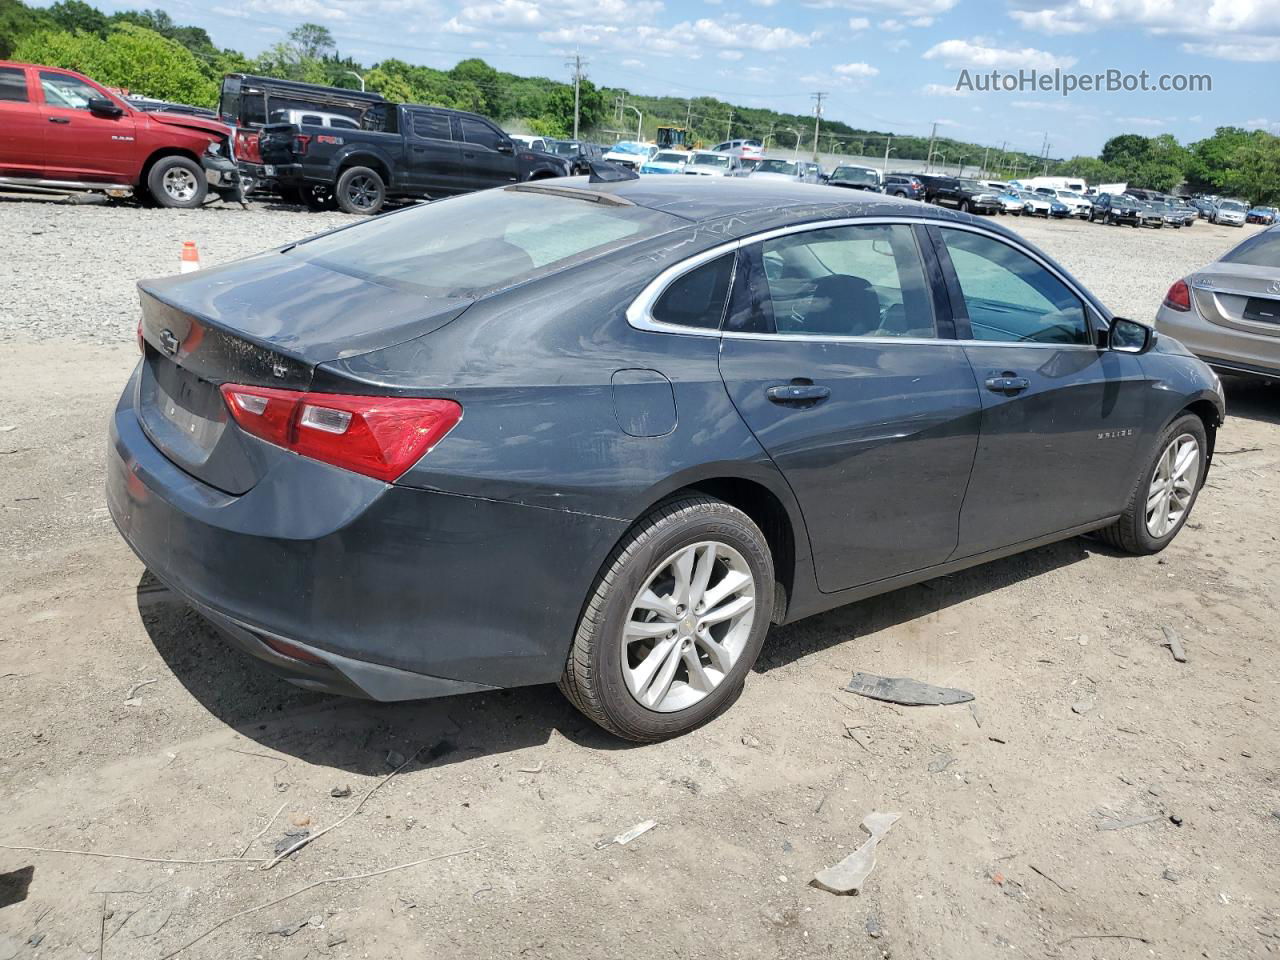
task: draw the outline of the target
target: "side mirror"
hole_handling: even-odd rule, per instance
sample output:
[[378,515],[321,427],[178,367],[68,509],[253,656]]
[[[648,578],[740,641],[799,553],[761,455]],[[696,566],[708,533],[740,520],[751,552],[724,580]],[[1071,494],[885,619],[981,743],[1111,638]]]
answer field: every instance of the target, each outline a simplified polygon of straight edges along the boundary
[[115,117],[121,116],[125,111],[108,98],[102,97],[95,97],[89,99],[87,103],[87,107],[92,113],[104,116]]
[[499,153],[508,154],[514,154],[514,145],[512,141],[507,140],[505,141],[500,141],[496,148]]
[[1152,327],[1126,318],[1116,317],[1111,320],[1107,346],[1113,351],[1134,354],[1144,354],[1150,350],[1154,342],[1155,332]]

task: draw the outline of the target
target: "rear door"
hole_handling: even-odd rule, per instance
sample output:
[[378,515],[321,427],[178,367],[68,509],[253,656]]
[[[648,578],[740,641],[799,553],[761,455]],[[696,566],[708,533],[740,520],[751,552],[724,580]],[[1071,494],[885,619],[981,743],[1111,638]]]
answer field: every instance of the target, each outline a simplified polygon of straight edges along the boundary
[[1138,356],[1097,348],[1096,314],[1088,302],[1046,263],[1014,241],[978,230],[956,226],[928,228],[951,280],[953,317],[981,393],[982,409],[981,435],[961,516],[958,557],[971,556],[1118,514],[1134,480],[1136,455],[1151,441],[1142,434],[1147,386]]
[[406,176],[411,186],[429,195],[433,193],[452,194],[469,189],[462,179],[460,147],[453,139],[449,115],[438,111],[421,109],[407,109],[403,133],[406,144],[408,165]]
[[140,167],[136,154],[134,114],[127,109],[118,117],[95,114],[88,109],[90,99],[106,96],[105,92],[78,77],[57,70],[39,69],[37,74],[46,126],[45,140],[48,174],[51,179],[128,183],[134,180]]
[[477,190],[519,181],[519,170],[512,141],[494,126],[480,119],[462,116],[454,118],[454,136],[460,141],[462,178],[468,189]]
[[45,177],[45,129],[47,123],[30,88],[27,68],[19,66],[0,66],[0,175],[31,177]]
[[974,454],[981,404],[969,364],[946,319],[936,316],[933,283],[928,283],[916,227],[904,222],[814,226],[742,247],[732,307],[722,337],[721,374],[737,409],[792,487],[806,519],[820,590],[832,592],[943,562],[956,549],[958,516]]

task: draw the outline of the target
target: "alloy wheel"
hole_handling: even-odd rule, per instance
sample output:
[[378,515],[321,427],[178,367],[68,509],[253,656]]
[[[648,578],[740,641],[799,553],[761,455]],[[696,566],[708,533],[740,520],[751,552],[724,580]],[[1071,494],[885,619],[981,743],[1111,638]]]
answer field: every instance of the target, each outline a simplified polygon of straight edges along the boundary
[[1181,434],[1168,445],[1158,460],[1149,488],[1146,506],[1146,523],[1149,534],[1158,539],[1164,537],[1174,530],[1186,515],[1197,486],[1200,470],[1200,449],[1197,440],[1189,434]]
[[376,204],[380,193],[379,188],[369,176],[358,176],[351,179],[347,186],[347,197],[351,205],[359,209],[365,210],[373,208]]
[[719,686],[738,661],[750,637],[756,609],[755,584],[751,570],[741,553],[724,543],[704,541],[680,548],[655,567],[633,600],[622,634],[622,668],[628,691],[644,708],[665,713],[683,710],[699,702]]
[[166,194],[173,199],[180,202],[187,202],[194,198],[198,189],[198,184],[194,174],[182,167],[176,167],[165,172],[162,180],[163,188]]

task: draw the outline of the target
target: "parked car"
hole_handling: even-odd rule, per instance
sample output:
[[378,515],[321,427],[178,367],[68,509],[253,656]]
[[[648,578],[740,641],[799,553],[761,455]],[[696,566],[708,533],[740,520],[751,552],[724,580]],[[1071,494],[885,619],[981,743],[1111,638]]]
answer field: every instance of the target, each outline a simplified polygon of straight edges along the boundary
[[1214,202],[1210,199],[1202,197],[1196,197],[1191,199],[1190,203],[1197,210],[1200,219],[1206,219],[1211,220],[1215,206]]
[[1247,237],[1215,262],[1172,284],[1157,314],[1156,325],[1161,334],[1174,336],[1188,349],[1210,365],[1226,373],[1247,375],[1280,381],[1280,226],[1273,226]]
[[923,182],[914,174],[893,173],[885,175],[884,193],[902,198],[922,200],[925,196],[925,190]]
[[682,174],[691,157],[688,151],[664,151],[660,150],[640,165],[639,172],[643,174]]
[[1138,201],[1126,195],[1118,195],[1101,193],[1094,198],[1089,222],[1100,222],[1111,225],[1128,224],[1136,228],[1141,224],[1141,209]]
[[1192,226],[1199,218],[1199,212],[1195,206],[1188,202],[1185,198],[1179,197],[1169,197],[1169,203],[1173,210],[1179,214],[1181,218],[1183,226]]
[[1139,224],[1161,230],[1165,224],[1163,205],[1156,202],[1140,198],[1136,200],[1139,210]]
[[761,141],[753,138],[740,138],[723,142],[712,148],[713,152],[729,153],[744,157],[763,157],[764,149]]
[[1153,202],[1152,205],[1161,213],[1164,225],[1171,226],[1178,230],[1187,223],[1185,215],[1176,209],[1172,202],[1166,201]]
[[139,109],[91,79],[71,70],[0,60],[0,184],[6,188],[38,192],[89,191],[122,198],[137,193],[165,207],[190,208],[201,206],[210,190],[227,200],[243,200],[240,179],[230,151],[231,130],[222,122],[198,116]]
[[805,182],[814,183],[821,183],[825,181],[826,175],[822,166],[818,162],[800,161]]
[[750,179],[758,181],[783,180],[801,182],[810,182],[810,174],[802,161],[773,158],[763,158],[750,175]]
[[691,154],[683,172],[688,175],[711,176],[739,176],[746,168],[743,159],[736,155],[706,150],[695,150]]
[[571,175],[585,175],[590,173],[590,163],[603,160],[606,152],[604,148],[597,144],[579,140],[547,140],[548,151],[567,160],[570,165]]
[[122,93],[115,88],[108,88],[112,92],[121,95],[130,107],[149,112],[160,112],[204,117],[210,119],[217,119],[217,112],[210,108],[174,102],[127,93]]
[[1275,223],[1280,212],[1275,207],[1263,206],[1259,205],[1249,209],[1246,216],[1247,223],[1257,223],[1266,225],[1270,225]]
[[1007,186],[1003,188],[992,188],[996,193],[996,198],[1000,205],[998,212],[1002,214],[1009,214],[1020,217],[1025,211],[1025,202],[1015,188]]
[[416,206],[219,267],[141,284],[140,360],[110,420],[106,498],[113,521],[150,571],[240,646],[306,689],[402,700],[557,681],[577,709],[618,736],[645,742],[681,734],[715,717],[739,696],[771,626],[1091,530],[1132,554],[1162,551],[1184,526],[1204,482],[1224,406],[1218,379],[1173,340],[1112,313],[1057,262],[993,222],[875,195],[783,182],[710,184],[682,176],[513,186]]
[[1083,219],[1088,219],[1093,206],[1090,200],[1070,190],[1057,188],[1039,187],[1034,192],[1054,198],[1067,207],[1069,216],[1077,217]]
[[939,187],[950,183],[954,178],[942,175],[922,174],[914,174],[914,178],[922,185],[923,195],[919,198],[929,202],[933,202]]
[[964,212],[987,213],[995,213],[1004,208],[994,191],[975,180],[954,178],[938,178],[932,186],[932,202],[938,205],[954,207]]
[[1043,215],[1046,219],[1055,218],[1060,219],[1068,217],[1070,213],[1069,208],[1055,197],[1030,190],[1019,190],[1018,195],[1023,201],[1024,213],[1029,216]]
[[270,122],[274,124],[285,123],[297,126],[320,126],[338,129],[356,130],[361,129],[359,122],[346,116],[315,110],[293,109],[279,109],[271,111]]
[[656,153],[658,149],[656,145],[632,141],[622,141],[615,144],[606,151],[603,159],[608,162],[613,163],[628,169],[636,170]]
[[241,163],[246,178],[271,183],[283,194],[315,199],[329,191],[341,210],[355,214],[376,214],[391,198],[434,198],[520,182],[566,176],[571,172],[568,161],[552,154],[537,152],[516,143],[486,117],[446,108],[391,104],[385,130],[334,130],[307,125],[267,124],[257,135],[262,164]]
[[1245,204],[1239,201],[1227,199],[1217,203],[1212,217],[1211,223],[1244,227],[1247,211]]
[[550,149],[549,143],[547,138],[532,135],[514,134],[509,134],[512,140],[523,145],[527,149],[540,152],[555,152]]
[[880,171],[870,167],[848,164],[841,164],[834,169],[830,175],[826,178],[826,182],[833,186],[875,192],[883,192],[884,184]]

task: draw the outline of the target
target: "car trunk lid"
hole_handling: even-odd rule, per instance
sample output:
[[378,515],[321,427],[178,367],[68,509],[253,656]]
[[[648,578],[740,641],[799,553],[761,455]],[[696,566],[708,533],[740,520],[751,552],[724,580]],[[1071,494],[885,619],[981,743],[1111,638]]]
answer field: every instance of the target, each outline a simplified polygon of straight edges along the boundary
[[[455,298],[432,299],[325,269],[321,266],[273,253],[191,275],[139,283],[142,316],[139,331],[145,353],[134,408],[151,441],[174,463],[194,477],[231,495],[248,492],[268,468],[269,452],[234,425],[218,387],[225,382],[306,391],[318,364],[387,347],[428,333],[460,315],[473,301]],[[353,383],[351,393],[362,392],[360,385]]]
[[1201,315],[1212,323],[1257,335],[1280,337],[1280,279],[1275,268],[1237,263],[1219,262],[1191,277],[1191,286],[1196,305]]

